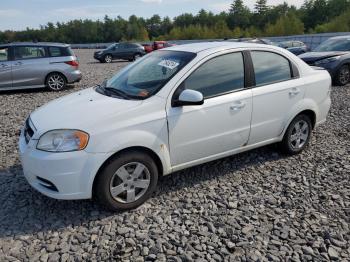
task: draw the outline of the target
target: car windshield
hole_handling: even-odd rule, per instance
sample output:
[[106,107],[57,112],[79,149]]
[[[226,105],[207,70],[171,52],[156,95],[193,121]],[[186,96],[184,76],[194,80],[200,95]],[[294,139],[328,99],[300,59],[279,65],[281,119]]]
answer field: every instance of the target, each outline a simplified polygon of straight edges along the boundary
[[196,53],[177,51],[156,51],[131,64],[119,72],[113,77],[105,82],[101,87],[110,91],[116,94],[124,94],[120,97],[127,97],[135,99],[145,99],[153,95],[157,92],[178,72],[196,56]]
[[108,45],[107,49],[112,49],[118,44],[113,44],[109,46]]
[[335,51],[350,51],[350,37],[346,39],[331,39],[327,40],[314,49],[314,51],[318,52]]

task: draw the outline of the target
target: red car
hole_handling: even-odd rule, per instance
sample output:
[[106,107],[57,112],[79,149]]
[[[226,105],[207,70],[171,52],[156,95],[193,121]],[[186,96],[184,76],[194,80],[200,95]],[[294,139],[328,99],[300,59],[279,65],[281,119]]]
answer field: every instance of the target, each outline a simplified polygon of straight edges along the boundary
[[174,44],[171,44],[165,41],[154,41],[153,43],[147,44],[143,44],[143,45],[145,49],[146,53],[149,53],[156,50],[168,47],[174,46]]

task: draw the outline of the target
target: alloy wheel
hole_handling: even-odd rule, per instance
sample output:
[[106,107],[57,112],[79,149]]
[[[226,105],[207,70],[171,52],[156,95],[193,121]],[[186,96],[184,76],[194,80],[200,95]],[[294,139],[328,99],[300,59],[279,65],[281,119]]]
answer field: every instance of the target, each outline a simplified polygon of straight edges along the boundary
[[110,55],[106,55],[105,58],[105,62],[107,63],[111,63],[112,61],[112,56]]
[[110,182],[110,192],[113,198],[117,201],[123,203],[131,203],[136,201],[142,197],[146,192],[149,186],[151,181],[151,177],[150,172],[146,166],[141,163],[137,162],[132,162],[124,165],[119,168],[115,173],[112,178]]
[[64,79],[61,75],[57,74],[51,74],[53,75],[49,76],[47,83],[50,89],[57,91],[58,91],[64,88],[65,84],[65,80]]
[[310,131],[308,123],[304,120],[299,120],[301,121],[296,122],[292,130],[290,137],[290,145],[293,149],[297,150],[300,149],[307,143],[309,135],[310,135]]
[[347,67],[343,67],[339,73],[339,82],[344,85],[348,83],[350,79],[350,72],[349,67],[345,66]]

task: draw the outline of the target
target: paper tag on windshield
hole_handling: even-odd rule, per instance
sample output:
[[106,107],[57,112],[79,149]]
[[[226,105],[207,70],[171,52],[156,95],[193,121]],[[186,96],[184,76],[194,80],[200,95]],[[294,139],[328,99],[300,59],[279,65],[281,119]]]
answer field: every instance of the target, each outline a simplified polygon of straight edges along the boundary
[[175,68],[179,65],[179,63],[171,60],[163,60],[159,63],[158,64],[158,65],[171,69],[171,70]]

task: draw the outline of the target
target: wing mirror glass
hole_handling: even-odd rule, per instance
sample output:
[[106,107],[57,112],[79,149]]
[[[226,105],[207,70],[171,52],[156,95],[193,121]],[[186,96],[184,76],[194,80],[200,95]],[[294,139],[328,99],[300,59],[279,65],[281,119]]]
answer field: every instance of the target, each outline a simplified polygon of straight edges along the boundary
[[176,107],[194,105],[202,105],[204,102],[204,98],[202,93],[198,91],[189,89],[184,89],[180,94],[178,99],[173,101],[173,106]]

